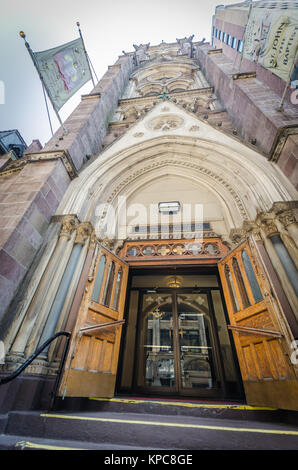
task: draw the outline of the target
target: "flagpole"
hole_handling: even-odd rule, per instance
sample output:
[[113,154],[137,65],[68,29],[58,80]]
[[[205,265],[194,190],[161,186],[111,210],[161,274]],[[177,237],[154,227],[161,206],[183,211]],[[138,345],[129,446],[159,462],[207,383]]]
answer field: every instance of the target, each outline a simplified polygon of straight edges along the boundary
[[60,117],[58,112],[55,107],[53,103],[48,89],[41,73],[39,69],[37,61],[33,52],[29,44],[26,39],[25,33],[22,31],[19,32],[20,36],[24,39],[25,45],[27,49],[35,67],[38,73],[38,74],[43,86],[47,93],[57,117],[59,122],[63,129],[65,135],[66,134],[69,133],[68,132],[63,123]]
[[[90,74],[92,81],[94,87],[95,87],[95,83],[94,80],[90,66],[91,61],[90,60],[86,50],[83,38],[80,27],[80,25],[79,21],[77,21],[77,25],[80,37],[82,41],[84,51],[88,65]],[[98,81],[97,77],[96,78]],[[93,66],[92,67],[93,69]],[[96,77],[96,74],[95,75]]]
[[45,88],[43,83],[42,82],[42,86],[44,98],[46,106],[47,112],[48,117],[51,130],[52,138],[54,134],[53,135],[53,130],[50,116],[49,112],[48,105],[46,97],[46,93]]

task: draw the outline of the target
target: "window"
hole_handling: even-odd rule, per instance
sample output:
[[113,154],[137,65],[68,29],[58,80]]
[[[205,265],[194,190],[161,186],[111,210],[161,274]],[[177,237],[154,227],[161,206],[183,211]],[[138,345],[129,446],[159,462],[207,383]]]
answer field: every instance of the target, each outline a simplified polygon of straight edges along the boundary
[[226,34],[227,33],[223,32],[222,39],[223,42],[227,41],[226,40]]
[[99,302],[99,298],[102,281],[105,267],[106,262],[106,258],[103,254],[100,259],[100,260],[95,281],[93,291],[91,300],[95,302]]
[[219,30],[218,35],[218,39],[221,40],[221,30]]
[[216,29],[215,32],[215,36],[217,39],[218,35],[218,29]]
[[259,302],[263,299],[256,276],[255,275],[253,267],[249,256],[245,249],[242,252],[242,259],[244,266],[251,288],[255,302],[255,303]]
[[238,40],[237,50],[240,54],[242,52],[243,48],[243,42],[242,40]]
[[226,39],[226,43],[228,46],[232,46],[231,45],[232,38],[230,34],[228,34]]
[[234,49],[236,49],[237,39],[238,38],[234,37],[233,36],[232,41],[231,47]]

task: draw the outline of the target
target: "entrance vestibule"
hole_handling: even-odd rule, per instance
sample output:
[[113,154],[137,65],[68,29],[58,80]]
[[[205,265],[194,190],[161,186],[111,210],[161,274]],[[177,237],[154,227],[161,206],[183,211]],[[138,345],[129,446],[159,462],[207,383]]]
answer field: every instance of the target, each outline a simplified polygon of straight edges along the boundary
[[126,329],[123,342],[120,367],[121,379],[118,384],[119,391],[146,394],[160,394],[223,398],[241,397],[241,381],[239,377],[237,359],[233,349],[233,341],[228,330],[224,304],[219,280],[215,269],[204,268],[204,272],[197,267],[193,270],[173,269],[146,269],[133,271],[131,276],[126,317]]

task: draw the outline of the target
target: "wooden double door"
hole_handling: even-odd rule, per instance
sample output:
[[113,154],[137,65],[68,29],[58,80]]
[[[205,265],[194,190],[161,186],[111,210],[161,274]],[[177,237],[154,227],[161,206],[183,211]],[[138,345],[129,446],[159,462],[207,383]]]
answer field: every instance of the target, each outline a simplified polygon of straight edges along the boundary
[[[218,263],[218,270],[226,303],[228,316],[228,327],[232,332],[247,403],[253,405],[261,405],[287,409],[298,410],[298,377],[297,364],[291,361],[293,338],[284,314],[272,291],[272,284],[253,240],[246,240]],[[172,292],[158,292],[159,300],[151,294],[151,299],[143,295],[143,317],[139,340],[141,355],[138,364],[138,384],[148,389],[158,387],[179,392],[194,390],[216,390],[224,384],[222,363],[220,358],[217,332],[208,292],[193,293],[178,291]],[[61,379],[58,395],[69,396],[110,397],[114,395],[122,331],[129,266],[125,261],[100,245],[94,256],[94,266],[88,280],[72,333],[69,352]]]

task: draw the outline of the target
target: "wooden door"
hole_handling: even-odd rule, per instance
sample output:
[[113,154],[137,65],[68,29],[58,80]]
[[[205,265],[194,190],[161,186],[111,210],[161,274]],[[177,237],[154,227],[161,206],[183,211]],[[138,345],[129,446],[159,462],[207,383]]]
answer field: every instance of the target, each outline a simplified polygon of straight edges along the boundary
[[252,239],[248,239],[236,248],[220,261],[218,265],[228,312],[230,323],[229,327],[233,332],[234,339],[246,396],[247,403],[253,405],[261,405],[284,409],[298,410],[298,393],[297,366],[291,363],[290,359],[292,351],[291,344],[293,340],[286,321],[273,294],[272,289],[258,253],[257,248]]
[[62,396],[85,397],[112,397],[114,393],[122,328],[129,266],[118,257],[100,245],[95,252],[93,270],[88,280],[71,339],[68,357],[65,364],[64,371],[60,384],[58,395]]

